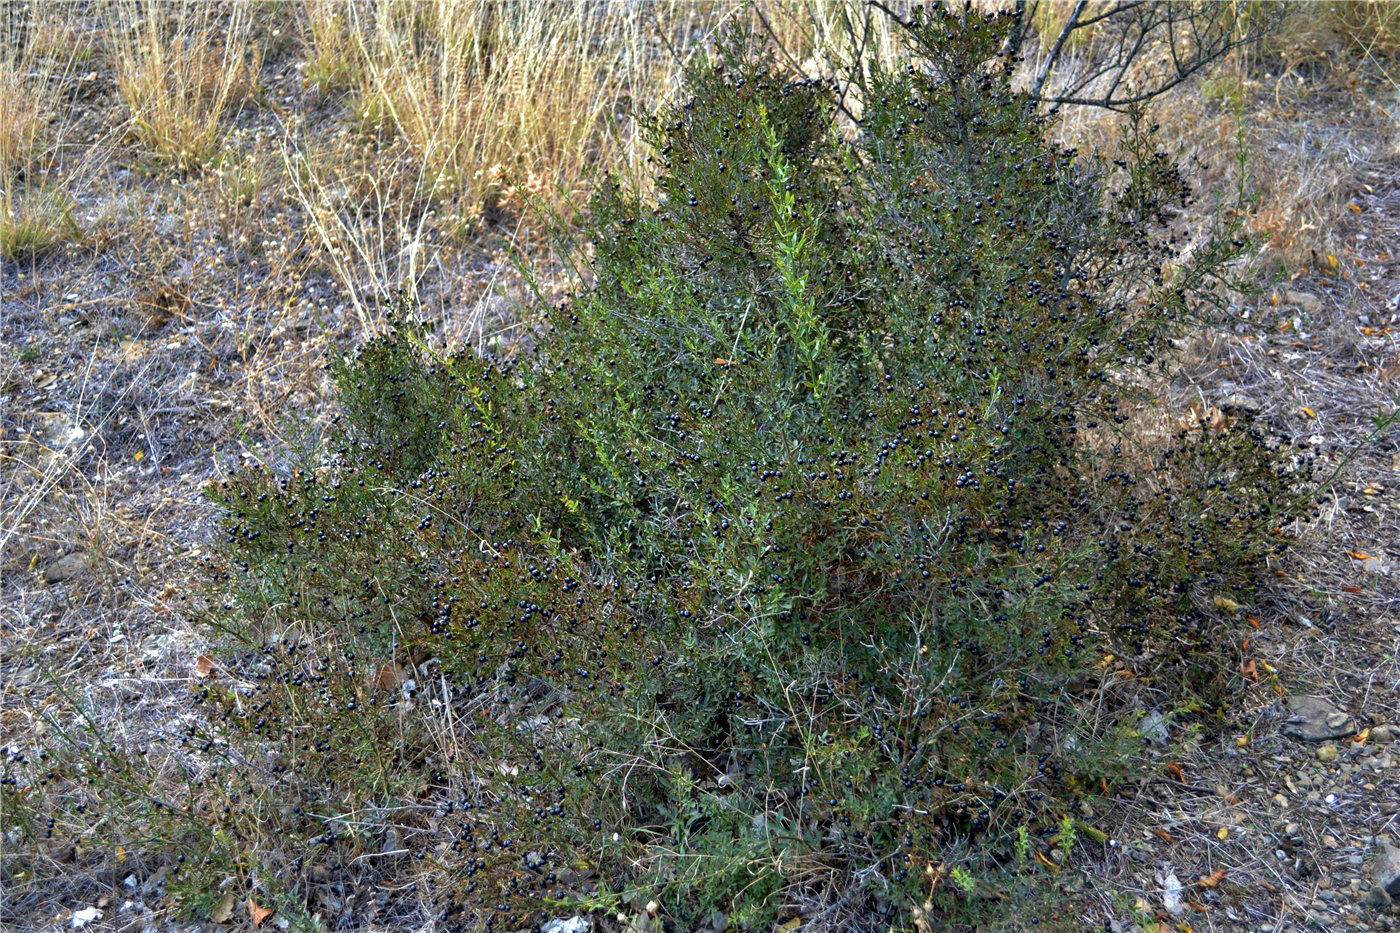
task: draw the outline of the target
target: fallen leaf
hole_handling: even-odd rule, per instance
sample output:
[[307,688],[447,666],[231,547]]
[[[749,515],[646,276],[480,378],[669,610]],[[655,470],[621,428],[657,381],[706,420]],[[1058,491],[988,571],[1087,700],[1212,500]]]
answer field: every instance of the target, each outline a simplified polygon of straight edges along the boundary
[[1327,261],[1330,268],[1336,270],[1339,266],[1339,259],[1333,254],[1327,254]]
[[1169,843],[1174,842],[1174,837],[1167,831],[1159,827],[1155,827],[1150,831],[1164,841]]
[[246,902],[247,909],[254,927],[260,927],[262,923],[268,919],[275,911],[274,909],[261,907],[256,904],[252,897],[249,897]]
[[1311,418],[1316,418],[1317,416],[1315,410],[1310,407],[1306,406],[1302,406],[1300,409],[1301,412]]
[[377,688],[383,690],[392,690],[398,688],[406,679],[406,672],[395,662],[391,660],[378,668],[373,678],[373,685]]
[[1182,784],[1187,783],[1187,781],[1184,770],[1178,762],[1173,761],[1166,766],[1166,770],[1173,774]]
[[200,654],[197,659],[194,666],[194,672],[195,676],[202,679],[208,677],[212,671],[215,665],[213,658],[207,654]]
[[1354,559],[1360,561],[1374,560],[1376,558],[1362,551],[1356,550],[1348,550],[1346,553]]
[[1221,826],[1216,833],[1217,838],[1222,841],[1226,840],[1229,836],[1229,828]]
[[1240,674],[1252,680],[1258,680],[1257,664],[1255,659],[1249,659],[1240,665]]
[[1226,870],[1223,868],[1218,868],[1209,875],[1203,876],[1199,879],[1199,885],[1206,888],[1215,888],[1223,881],[1226,875]]
[[210,915],[211,921],[217,924],[226,923],[231,916],[235,906],[236,900],[232,892],[227,892],[215,907]]
[[1241,604],[1227,597],[1221,596],[1215,596],[1213,600],[1215,606],[1220,609],[1231,612],[1237,611],[1241,608]]
[[1358,204],[1354,202],[1349,202],[1346,206],[1347,209],[1355,213],[1362,213],[1362,207]]
[[802,921],[800,917],[794,917],[778,925],[776,929],[782,933],[789,933],[801,926]]
[[1257,630],[1261,628],[1261,621],[1258,616],[1250,615],[1245,616],[1247,623],[1253,628]]

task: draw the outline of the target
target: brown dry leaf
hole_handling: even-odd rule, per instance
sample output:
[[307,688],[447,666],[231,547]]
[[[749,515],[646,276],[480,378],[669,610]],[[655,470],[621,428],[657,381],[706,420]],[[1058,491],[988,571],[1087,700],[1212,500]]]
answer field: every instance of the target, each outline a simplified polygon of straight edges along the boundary
[[222,924],[228,921],[231,916],[235,906],[236,900],[233,893],[231,892],[225,894],[210,914],[210,918],[213,923]]
[[1354,202],[1349,202],[1346,206],[1347,209],[1355,213],[1361,213],[1363,209],[1360,205]]
[[195,662],[193,670],[195,676],[202,679],[208,677],[213,670],[215,665],[214,659],[209,654],[200,654]]
[[1174,837],[1166,830],[1160,827],[1155,827],[1150,831],[1164,841],[1170,843],[1174,841]]
[[1374,560],[1375,558],[1371,555],[1359,550],[1348,550],[1346,553],[1355,560],[1362,561]]
[[1185,430],[1201,428],[1212,429],[1219,428],[1225,424],[1224,412],[1214,406],[1203,406],[1198,403],[1193,403],[1178,421],[1178,426]]
[[1200,878],[1198,883],[1201,887],[1208,888],[1215,888],[1223,881],[1226,876],[1226,870],[1223,868],[1218,868],[1213,872]]
[[1180,763],[1173,761],[1166,766],[1166,770],[1171,773],[1183,784],[1187,783],[1185,773]]
[[259,907],[252,897],[249,897],[246,902],[247,909],[254,927],[260,927],[271,915],[275,913],[275,909]]
[[375,673],[373,679],[373,685],[377,688],[383,690],[392,690],[398,688],[407,678],[404,669],[393,660],[380,666]]
[[1240,665],[1240,671],[1241,675],[1246,677],[1251,680],[1258,680],[1257,664],[1255,659],[1248,659]]

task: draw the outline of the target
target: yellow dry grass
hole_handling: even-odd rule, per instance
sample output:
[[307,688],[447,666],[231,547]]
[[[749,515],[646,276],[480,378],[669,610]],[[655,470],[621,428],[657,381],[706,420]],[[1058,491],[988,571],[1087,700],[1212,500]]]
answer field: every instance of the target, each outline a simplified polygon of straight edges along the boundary
[[182,171],[206,164],[218,153],[225,121],[256,91],[261,57],[257,44],[250,42],[253,6],[243,1],[227,5],[159,2],[155,0],[127,0],[115,7],[114,56],[118,89],[129,111],[129,135],[147,158]]

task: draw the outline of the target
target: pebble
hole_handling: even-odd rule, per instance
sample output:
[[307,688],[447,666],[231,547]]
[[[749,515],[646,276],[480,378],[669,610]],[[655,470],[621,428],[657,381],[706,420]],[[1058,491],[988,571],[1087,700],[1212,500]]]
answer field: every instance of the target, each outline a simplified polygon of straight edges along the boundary
[[45,582],[51,584],[69,580],[87,569],[90,564],[88,556],[81,552],[75,552],[63,556],[45,566],[41,574]]
[[1287,290],[1283,297],[1286,303],[1298,307],[1306,313],[1315,314],[1321,311],[1322,303],[1319,297],[1310,293],[1297,290]]
[[1326,744],[1317,749],[1316,756],[1320,762],[1333,762],[1337,760],[1339,756],[1338,748],[1332,744]]
[[1322,741],[1350,735],[1357,731],[1354,719],[1326,698],[1312,695],[1294,695],[1285,700],[1288,716],[1282,728],[1283,735],[1293,739],[1304,741]]

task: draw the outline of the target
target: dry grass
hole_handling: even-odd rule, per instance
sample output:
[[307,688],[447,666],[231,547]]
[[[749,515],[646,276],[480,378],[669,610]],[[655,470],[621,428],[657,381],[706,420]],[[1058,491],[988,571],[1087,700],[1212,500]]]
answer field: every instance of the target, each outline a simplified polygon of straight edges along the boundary
[[214,4],[162,3],[155,0],[128,0],[115,8],[114,53],[118,88],[130,112],[129,135],[146,156],[157,162],[183,171],[208,163],[219,151],[224,124],[257,89],[262,54],[252,41],[252,5],[241,1],[226,7]]
[[16,262],[32,260],[58,245],[79,235],[80,229],[74,215],[72,203],[65,193],[57,189],[28,186],[19,191],[8,185],[0,189],[0,259]]
[[31,260],[79,233],[67,182],[72,172],[64,164],[65,150],[73,148],[73,120],[63,98],[64,89],[80,79],[76,71],[91,55],[91,48],[77,35],[65,9],[36,3],[13,5],[0,14],[0,155],[0,259],[16,262]]
[[[386,129],[401,138],[421,167],[424,192],[451,205],[454,223],[467,227],[493,209],[510,187],[548,196],[576,197],[595,168],[620,164],[631,150],[624,109],[631,99],[648,100],[665,67],[644,30],[645,20],[627,5],[494,4],[480,0],[422,3],[382,0],[369,11],[355,7],[347,25],[354,35],[358,60],[351,69],[362,74],[354,105],[362,125],[369,130]],[[673,15],[677,8],[659,4],[648,11],[659,19]]]

